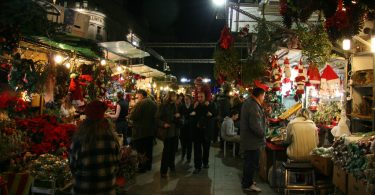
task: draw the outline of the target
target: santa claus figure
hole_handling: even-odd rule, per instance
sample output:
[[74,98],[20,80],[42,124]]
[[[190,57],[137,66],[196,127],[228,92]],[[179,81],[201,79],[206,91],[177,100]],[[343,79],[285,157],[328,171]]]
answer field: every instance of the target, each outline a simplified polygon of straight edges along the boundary
[[295,79],[295,81],[297,84],[297,86],[296,95],[300,95],[304,94],[304,90],[306,78],[304,75],[303,70],[304,68],[302,64],[302,63],[301,59],[300,62],[298,66],[298,75]]
[[291,69],[289,61],[290,60],[286,57],[284,60],[284,72],[285,78],[286,78],[290,79],[291,77]]
[[272,74],[271,81],[273,84],[272,90],[275,91],[280,91],[281,89],[281,81],[282,71],[280,67],[277,62],[277,58],[275,57],[273,57],[272,62]]
[[78,75],[74,73],[73,72],[70,76],[71,79],[69,87],[69,91],[71,94],[72,100],[72,104],[79,107],[84,105],[82,91],[78,77]]

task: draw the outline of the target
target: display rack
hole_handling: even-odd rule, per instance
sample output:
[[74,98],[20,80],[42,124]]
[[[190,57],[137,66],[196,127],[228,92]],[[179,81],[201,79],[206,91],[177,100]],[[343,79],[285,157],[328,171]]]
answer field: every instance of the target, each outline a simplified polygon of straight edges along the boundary
[[352,93],[352,99],[349,104],[351,112],[347,114],[351,121],[351,132],[368,131],[374,131],[375,127],[374,120],[375,122],[375,85],[374,81],[375,75],[374,69],[375,63],[375,54],[370,52],[359,52],[361,53],[356,53],[351,56],[351,66],[348,70],[350,79],[349,83]]

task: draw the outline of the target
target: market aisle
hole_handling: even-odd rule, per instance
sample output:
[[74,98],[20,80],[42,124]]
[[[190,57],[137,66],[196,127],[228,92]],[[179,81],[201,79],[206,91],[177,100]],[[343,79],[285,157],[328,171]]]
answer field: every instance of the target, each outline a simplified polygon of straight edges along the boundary
[[[192,175],[193,167],[193,161],[190,165],[180,161],[181,157],[179,153],[176,157],[176,167],[177,175],[170,175],[168,179],[161,179],[159,171],[162,147],[162,143],[158,141],[154,148],[154,157],[153,170],[144,174],[141,174],[137,176],[135,184],[131,186],[126,194],[133,195],[144,195],[148,194],[167,195],[206,195],[210,194],[215,195],[239,195],[246,194],[241,188],[240,184],[242,172],[242,160],[238,158],[234,159],[230,154],[224,159],[220,149],[215,147],[211,147],[209,169],[203,169],[199,175]],[[257,180],[259,187],[264,191],[261,193],[246,193],[249,194],[264,194],[268,195],[277,194],[271,189],[267,183],[263,183]]]

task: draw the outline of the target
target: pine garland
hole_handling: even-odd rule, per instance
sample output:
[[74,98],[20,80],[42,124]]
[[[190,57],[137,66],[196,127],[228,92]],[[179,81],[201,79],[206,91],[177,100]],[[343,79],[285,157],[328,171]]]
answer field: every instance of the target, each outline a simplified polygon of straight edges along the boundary
[[240,59],[238,51],[233,47],[228,48],[230,49],[223,49],[218,47],[215,51],[214,54],[214,58],[216,62],[215,61],[214,72],[215,78],[219,78],[219,76],[223,76],[227,78],[226,79],[230,81],[235,80],[238,78],[238,74],[240,67]]

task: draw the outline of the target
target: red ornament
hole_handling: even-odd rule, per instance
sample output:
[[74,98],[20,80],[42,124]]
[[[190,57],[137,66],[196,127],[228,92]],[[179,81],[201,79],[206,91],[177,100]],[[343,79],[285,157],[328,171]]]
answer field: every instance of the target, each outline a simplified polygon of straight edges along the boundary
[[307,74],[309,81],[310,84],[315,85],[319,85],[320,83],[320,75],[319,71],[317,67],[312,65],[311,63],[308,69]]

